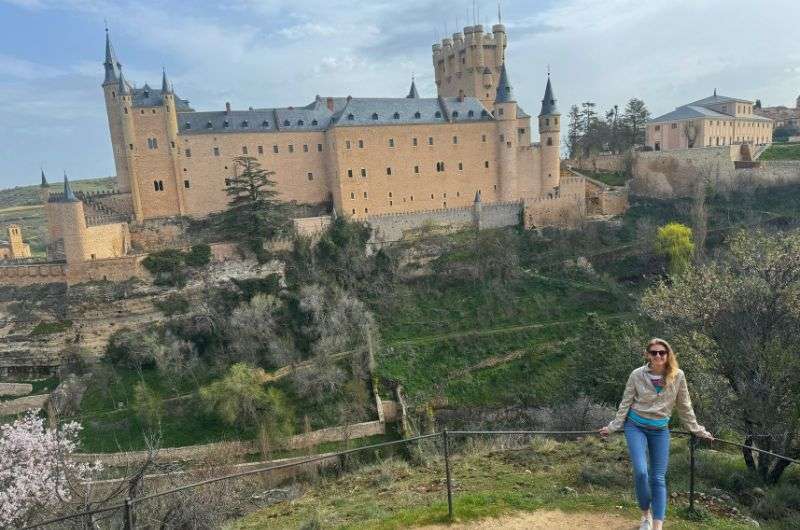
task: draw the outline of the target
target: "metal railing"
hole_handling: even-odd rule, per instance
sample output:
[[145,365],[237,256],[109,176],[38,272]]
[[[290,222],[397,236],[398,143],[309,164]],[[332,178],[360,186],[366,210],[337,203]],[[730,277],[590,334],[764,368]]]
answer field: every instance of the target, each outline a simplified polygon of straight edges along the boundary
[[[566,436],[570,437],[591,436],[599,436],[598,430],[571,431],[535,430],[449,430],[445,428],[441,431],[399,440],[379,443],[333,453],[327,453],[288,463],[219,476],[178,487],[137,497],[126,497],[123,502],[86,511],[62,516],[23,527],[22,530],[41,528],[64,521],[89,517],[98,514],[119,510],[123,511],[123,529],[128,530],[135,530],[136,526],[135,510],[136,506],[153,499],[160,498],[214,483],[286,469],[343,457],[366,451],[381,449],[394,446],[404,446],[424,440],[438,438],[442,441],[448,515],[451,521],[454,517],[452,472],[451,467],[450,442],[453,437],[486,436]],[[692,433],[681,431],[670,431],[675,435],[689,436],[689,511],[695,511],[695,493],[696,451],[699,438]],[[792,463],[800,464],[799,460],[772,452],[732,441],[715,438],[712,442],[748,450]]]

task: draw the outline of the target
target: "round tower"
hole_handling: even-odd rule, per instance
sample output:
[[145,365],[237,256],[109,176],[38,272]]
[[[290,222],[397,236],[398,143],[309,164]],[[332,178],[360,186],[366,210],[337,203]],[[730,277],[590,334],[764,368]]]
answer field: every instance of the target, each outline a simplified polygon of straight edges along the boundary
[[473,56],[473,65],[477,68],[481,68],[485,65],[484,56],[484,29],[482,25],[475,25],[473,32],[474,46],[469,51]]
[[541,159],[542,193],[544,195],[551,193],[560,185],[560,114],[557,107],[549,75],[548,77],[540,114],[538,115],[541,147]]
[[89,260],[92,256],[88,255],[86,235],[87,229],[83,204],[73,193],[68,179],[65,173],[64,178],[64,191],[63,196],[59,198],[59,204],[64,251],[65,257],[68,264],[74,264]]
[[517,163],[518,143],[516,135],[517,125],[517,104],[505,65],[503,65],[497,87],[496,97],[493,107],[497,130],[498,192],[498,200],[503,201],[510,201],[517,198]]
[[492,31],[495,43],[495,63],[499,66],[505,63],[505,52],[507,45],[507,38],[505,26],[499,23],[492,26]]
[[161,90],[164,120],[170,157],[172,164],[172,172],[174,179],[174,185],[177,190],[178,208],[180,215],[185,215],[185,206],[184,187],[179,180],[182,174],[180,170],[179,153],[178,126],[175,96],[171,83],[168,81],[165,69],[162,72],[162,86]]
[[109,36],[108,29],[106,29],[105,59],[104,63],[105,77],[102,85],[107,113],[111,143],[114,156],[118,188],[123,192],[130,191],[131,172],[132,168],[129,151],[129,144],[131,140],[125,136],[125,121],[131,119],[130,112],[130,104],[124,101],[123,93],[128,87],[122,75],[122,66],[117,60]]

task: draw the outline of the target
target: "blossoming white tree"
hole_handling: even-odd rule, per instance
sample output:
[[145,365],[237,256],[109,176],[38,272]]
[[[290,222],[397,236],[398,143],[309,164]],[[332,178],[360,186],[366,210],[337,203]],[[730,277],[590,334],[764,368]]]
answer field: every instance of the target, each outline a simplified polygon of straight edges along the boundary
[[0,527],[5,528],[22,526],[32,521],[33,517],[52,512],[54,508],[70,501],[78,487],[84,490],[86,482],[100,471],[100,465],[76,462],[71,457],[78,444],[78,434],[82,426],[76,422],[67,423],[57,429],[46,427],[43,419],[33,411],[12,423],[0,426]]

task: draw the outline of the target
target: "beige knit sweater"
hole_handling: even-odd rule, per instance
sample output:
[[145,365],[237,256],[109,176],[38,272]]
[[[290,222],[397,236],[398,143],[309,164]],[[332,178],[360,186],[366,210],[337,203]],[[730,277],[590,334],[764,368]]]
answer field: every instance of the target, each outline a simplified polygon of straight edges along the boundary
[[711,436],[704,427],[698,424],[693,409],[684,372],[679,369],[674,381],[658,393],[647,374],[651,371],[647,364],[634,370],[629,377],[616,416],[608,425],[609,432],[618,431],[622,429],[628,413],[632,409],[643,418],[658,420],[671,417],[673,408],[677,406],[682,425],[694,434],[706,437]]

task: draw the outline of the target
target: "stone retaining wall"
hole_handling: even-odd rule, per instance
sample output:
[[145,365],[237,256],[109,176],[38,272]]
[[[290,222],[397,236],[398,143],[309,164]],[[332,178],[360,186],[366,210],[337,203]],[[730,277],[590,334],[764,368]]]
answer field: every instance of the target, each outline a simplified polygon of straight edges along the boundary
[[43,408],[47,402],[49,395],[47,394],[40,395],[28,396],[0,402],[0,416],[16,415],[30,410]]
[[25,396],[31,393],[33,389],[32,385],[28,383],[4,383],[0,382],[0,396],[12,396],[16,397],[21,396]]

